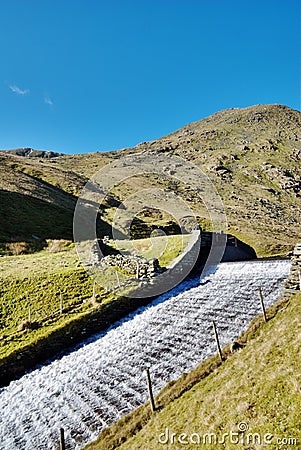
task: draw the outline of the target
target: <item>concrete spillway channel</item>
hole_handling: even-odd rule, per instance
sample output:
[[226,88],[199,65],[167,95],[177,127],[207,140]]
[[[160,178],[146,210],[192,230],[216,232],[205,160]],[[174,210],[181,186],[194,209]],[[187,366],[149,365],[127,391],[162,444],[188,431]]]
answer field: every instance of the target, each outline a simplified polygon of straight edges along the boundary
[[211,323],[214,319],[218,327],[222,346],[233,340],[245,329],[252,318],[261,312],[257,289],[261,286],[266,306],[271,305],[279,296],[290,269],[290,261],[252,261],[220,264],[212,274],[184,281],[181,285],[155,299],[149,306],[141,308],[104,332],[88,340],[68,354],[27,374],[0,391],[0,441],[2,450],[54,449],[58,444],[58,433],[60,426],[66,430],[66,443],[73,449],[79,449],[96,438],[101,429],[148,400],[143,370],[146,366],[150,366],[155,394],[169,381],[194,368],[200,361],[216,352]]

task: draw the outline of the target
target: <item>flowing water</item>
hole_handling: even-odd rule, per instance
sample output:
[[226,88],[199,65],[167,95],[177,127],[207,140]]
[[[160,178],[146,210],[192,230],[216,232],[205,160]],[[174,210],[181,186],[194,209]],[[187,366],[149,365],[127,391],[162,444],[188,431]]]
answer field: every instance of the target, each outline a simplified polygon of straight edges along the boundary
[[149,366],[155,394],[172,379],[177,379],[182,372],[191,370],[203,359],[215,353],[216,349],[211,322],[216,321],[222,346],[236,338],[247,326],[254,316],[261,312],[257,288],[262,287],[266,307],[271,305],[279,296],[290,269],[290,261],[253,261],[251,262],[221,263],[214,272],[204,277],[187,280],[171,292],[160,296],[147,307],[141,308],[104,332],[88,340],[72,352],[27,374],[0,391],[0,450],[11,450],[56,449],[58,445],[58,434],[61,427],[65,429],[67,448],[79,449],[96,438],[101,429],[148,400],[144,369]]

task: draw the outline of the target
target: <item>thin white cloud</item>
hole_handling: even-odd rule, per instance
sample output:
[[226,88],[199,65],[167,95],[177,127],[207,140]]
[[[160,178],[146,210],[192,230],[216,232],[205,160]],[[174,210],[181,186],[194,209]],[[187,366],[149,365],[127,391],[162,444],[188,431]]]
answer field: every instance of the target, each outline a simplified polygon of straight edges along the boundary
[[44,102],[47,104],[52,106],[53,104],[53,102],[49,96],[45,96],[47,97],[44,97]]
[[8,87],[12,90],[11,91],[19,95],[25,95],[29,93],[29,89],[24,90],[15,85],[11,85]]

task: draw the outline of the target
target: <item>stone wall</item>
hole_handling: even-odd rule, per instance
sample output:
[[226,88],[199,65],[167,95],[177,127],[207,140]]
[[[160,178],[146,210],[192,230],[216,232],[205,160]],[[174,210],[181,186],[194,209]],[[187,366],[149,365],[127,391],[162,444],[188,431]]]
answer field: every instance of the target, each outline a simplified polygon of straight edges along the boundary
[[288,297],[297,293],[297,291],[300,291],[301,283],[301,243],[298,243],[295,247],[293,253],[292,260],[292,264],[290,274],[286,282],[285,282],[283,294],[284,297]]
[[146,259],[141,257],[135,256],[127,256],[120,254],[115,255],[108,255],[101,259],[100,264],[99,262],[100,267],[111,266],[118,268],[122,271],[128,274],[140,279],[151,278],[157,274],[162,272],[162,269],[159,264],[158,259]]
[[159,263],[158,259],[154,258],[152,259],[148,259],[138,256],[125,255],[120,253],[103,256],[104,251],[103,244],[100,240],[95,240],[92,245],[89,261],[89,265],[95,267],[104,268],[109,266],[118,268],[123,272],[136,278],[142,279],[147,278],[151,278],[162,272],[163,270]]

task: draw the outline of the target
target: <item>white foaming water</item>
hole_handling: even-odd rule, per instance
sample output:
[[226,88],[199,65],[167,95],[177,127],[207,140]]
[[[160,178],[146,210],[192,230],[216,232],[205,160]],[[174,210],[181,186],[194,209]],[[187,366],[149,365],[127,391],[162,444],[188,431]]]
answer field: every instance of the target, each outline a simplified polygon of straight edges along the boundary
[[148,306],[140,309],[104,332],[89,340],[81,347],[69,354],[22,377],[0,391],[0,450],[57,449],[59,428],[65,428],[67,448],[79,450],[87,443],[96,439],[101,429],[148,400],[143,369],[149,365],[155,394],[170,380],[178,378],[182,372],[192,370],[201,360],[217,352],[212,331],[211,320],[216,321],[222,346],[236,338],[247,326],[254,316],[261,312],[257,288],[261,286],[266,306],[271,305],[279,296],[290,269],[290,261],[229,262],[220,264],[215,272],[201,279],[197,278],[186,281],[169,293],[159,297]]

